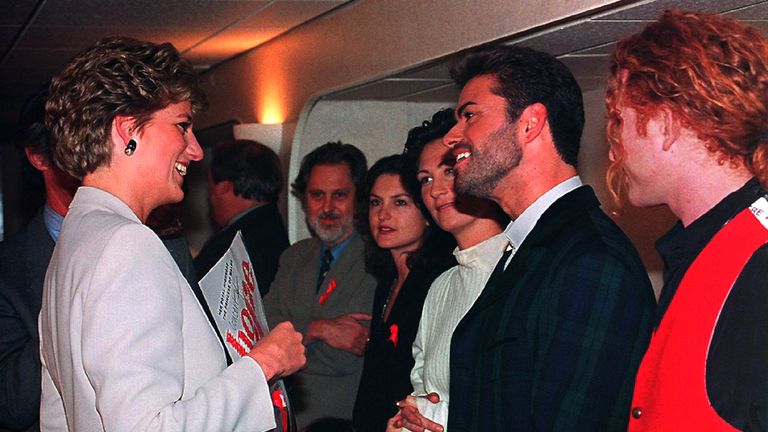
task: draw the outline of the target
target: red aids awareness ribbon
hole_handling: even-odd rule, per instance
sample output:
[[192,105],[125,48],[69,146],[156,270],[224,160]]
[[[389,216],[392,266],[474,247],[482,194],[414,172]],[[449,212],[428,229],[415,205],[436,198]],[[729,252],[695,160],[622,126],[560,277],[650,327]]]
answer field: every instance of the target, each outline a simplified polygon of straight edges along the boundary
[[398,341],[398,333],[399,329],[397,324],[392,324],[389,328],[390,335],[388,340],[393,343],[394,346],[397,347]]
[[334,278],[330,282],[328,287],[326,291],[318,300],[320,305],[324,305],[330,295],[336,288],[337,284]]
[[287,432],[289,429],[288,415],[287,404],[285,396],[281,389],[276,389],[271,393],[272,401],[273,405],[277,408],[280,413],[281,417],[282,431]]

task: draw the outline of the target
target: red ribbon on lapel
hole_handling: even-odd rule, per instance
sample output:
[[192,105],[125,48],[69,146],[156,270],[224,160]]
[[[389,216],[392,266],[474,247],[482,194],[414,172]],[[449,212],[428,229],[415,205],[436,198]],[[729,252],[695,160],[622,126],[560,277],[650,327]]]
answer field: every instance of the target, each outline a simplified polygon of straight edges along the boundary
[[335,279],[331,279],[331,280],[327,289],[324,294],[321,295],[318,301],[320,305],[324,305],[330,295],[335,289],[337,284]]
[[388,340],[393,343],[394,346],[397,347],[398,341],[398,335],[399,329],[397,324],[392,324],[389,328],[390,335]]

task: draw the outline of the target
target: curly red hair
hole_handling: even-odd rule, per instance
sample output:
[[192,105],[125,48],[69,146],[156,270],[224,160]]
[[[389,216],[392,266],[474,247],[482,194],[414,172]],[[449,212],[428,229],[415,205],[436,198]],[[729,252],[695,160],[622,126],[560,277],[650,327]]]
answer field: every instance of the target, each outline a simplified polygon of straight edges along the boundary
[[693,131],[720,163],[743,164],[758,178],[765,188],[768,183],[768,41],[758,31],[735,20],[718,15],[670,9],[657,20],[650,24],[640,33],[626,37],[618,42],[611,61],[611,70],[606,97],[607,113],[607,136],[612,146],[615,160],[607,174],[608,185],[615,199],[620,202],[626,191],[627,182],[622,169],[624,152],[620,139],[622,123],[618,103],[634,108],[638,113],[638,133],[644,135],[647,121],[661,109],[670,110],[683,127]]

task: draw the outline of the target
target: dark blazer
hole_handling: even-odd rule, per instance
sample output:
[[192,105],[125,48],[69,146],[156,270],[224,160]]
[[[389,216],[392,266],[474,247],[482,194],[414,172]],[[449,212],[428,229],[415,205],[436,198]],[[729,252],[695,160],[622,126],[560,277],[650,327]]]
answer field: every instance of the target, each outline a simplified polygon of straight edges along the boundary
[[41,375],[37,321],[41,306],[43,281],[48,264],[55,244],[43,224],[42,211],[38,213],[26,227],[0,244],[0,431],[11,430],[39,430],[38,420],[39,416]]
[[196,271],[199,278],[203,277],[223,255],[230,245],[237,231],[242,230],[244,244],[253,264],[256,279],[262,297],[267,293],[277,271],[280,255],[290,244],[284,223],[275,203],[267,203],[250,211],[208,240],[194,261]]
[[650,339],[655,303],[651,285],[636,250],[623,233],[599,208],[599,202],[590,187],[580,187],[557,200],[543,215],[504,270],[503,257],[481,295],[454,332],[451,348],[450,406],[448,428],[453,431],[626,431],[636,370]]
[[[403,399],[413,391],[410,379],[410,373],[414,363],[412,347],[418,329],[425,298],[434,279],[450,267],[456,264],[455,259],[426,268],[415,268],[410,271],[404,282],[386,321],[383,320],[383,313],[392,287],[394,276],[378,283],[375,296],[372,315],[370,339],[364,357],[364,365],[353,413],[353,423],[357,431],[385,431],[387,420],[397,412],[395,402]],[[393,330],[392,325],[397,326],[397,331]]]

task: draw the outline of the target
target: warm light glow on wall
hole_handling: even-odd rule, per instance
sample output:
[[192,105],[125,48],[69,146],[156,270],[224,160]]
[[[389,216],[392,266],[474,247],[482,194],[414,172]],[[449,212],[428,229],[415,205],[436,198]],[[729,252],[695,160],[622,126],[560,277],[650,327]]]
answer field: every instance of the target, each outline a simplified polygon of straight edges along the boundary
[[259,117],[259,122],[266,125],[279,124],[283,123],[285,119],[284,116],[276,105],[267,105],[262,107]]
[[258,122],[262,124],[279,124],[284,122],[286,115],[285,98],[282,93],[283,89],[283,84],[281,79],[271,76],[261,80],[256,90],[255,111]]

